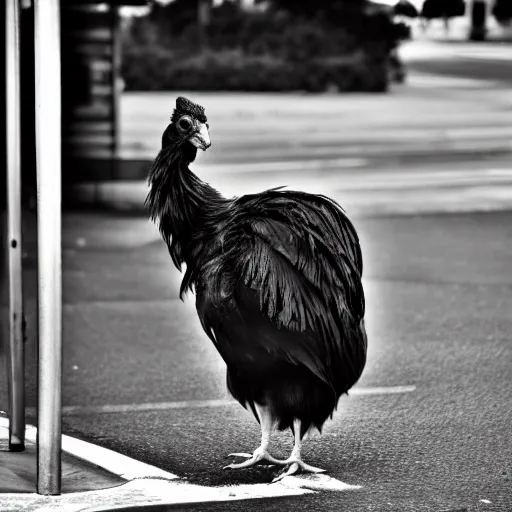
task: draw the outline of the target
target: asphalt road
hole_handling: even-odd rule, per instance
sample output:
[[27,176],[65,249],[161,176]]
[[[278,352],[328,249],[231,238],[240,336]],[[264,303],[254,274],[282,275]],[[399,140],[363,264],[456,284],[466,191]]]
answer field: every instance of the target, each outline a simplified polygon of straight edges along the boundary
[[512,80],[512,41],[502,42],[472,42],[453,40],[455,41],[433,42],[426,41],[405,43],[402,51],[403,57],[410,71],[417,71],[439,75],[481,80],[494,82],[496,88],[501,84],[510,84]]
[[[453,61],[442,60],[426,62],[411,62],[408,69],[421,72],[458,77],[471,78],[476,76],[486,80],[492,80],[498,82],[512,84],[512,55],[509,62],[502,59],[491,59],[467,58],[461,57]],[[512,54],[512,43],[510,50]]]
[[[365,259],[365,287],[368,302],[369,360],[358,389],[386,386],[415,386],[415,391],[397,394],[352,395],[342,400],[333,421],[327,424],[323,437],[308,441],[303,452],[308,463],[325,468],[331,476],[362,489],[274,500],[196,506],[195,510],[276,510],[414,512],[510,511],[512,507],[512,453],[510,396],[512,391],[511,317],[512,305],[512,212],[386,216],[382,211],[369,217],[355,216]],[[223,363],[199,326],[191,298],[183,303],[177,299],[180,277],[154,230],[142,218],[74,214],[64,218],[64,432],[113,449],[199,483],[214,485],[271,481],[275,469],[264,468],[227,472],[222,470],[231,451],[252,451],[259,442],[259,426],[240,406],[218,402],[202,408],[200,400],[227,400]],[[264,134],[266,115],[274,119],[287,112],[285,125],[270,123],[269,131],[287,141],[288,159],[301,160],[302,143],[293,144],[289,134],[305,135],[293,122],[293,101],[301,123],[313,114],[326,120],[317,147],[325,147],[325,132],[342,125],[343,137],[354,139],[354,149],[363,144],[380,162],[387,143],[402,157],[408,146],[403,139],[409,132],[414,140],[440,141],[449,133],[476,128],[471,137],[461,136],[466,148],[478,143],[483,128],[506,132],[509,95],[505,86],[495,90],[484,81],[480,87],[461,87],[461,82],[439,82],[437,87],[407,90],[399,97],[391,94],[386,101],[354,97],[353,103],[317,99],[313,113],[310,106],[285,97],[280,104],[266,98],[251,129],[246,116],[257,109],[244,106],[244,97],[230,99],[246,117],[228,116],[217,129],[219,144],[225,149],[236,132],[249,143]],[[25,287],[28,299],[27,388],[31,419],[35,405],[35,263],[28,236]],[[158,96],[131,105],[147,112],[124,139],[147,141],[153,145],[154,111]],[[425,185],[416,183],[392,195],[375,186],[375,200],[385,196],[400,204]],[[289,434],[278,435],[273,453],[282,457],[292,448]],[[418,165],[381,167],[383,179],[396,171],[418,173]],[[412,197],[420,203],[446,197],[434,185],[426,194]],[[215,98],[210,107],[218,117],[227,99]],[[472,155],[455,166],[460,170],[473,168]],[[355,196],[348,193],[350,212],[357,212]],[[480,150],[484,154],[494,136],[488,134]],[[456,196],[464,193],[466,185],[451,186]],[[498,164],[492,159],[475,167],[485,169]],[[0,408],[5,407],[5,390],[0,386]],[[389,106],[378,115],[374,112],[375,104]],[[227,161],[211,155],[210,166]],[[405,107],[415,108],[415,115],[406,115]],[[248,186],[247,174],[237,180]],[[490,183],[481,182],[477,187],[484,190]],[[329,158],[338,154],[335,143]],[[446,132],[447,121],[453,132]]]
[[[512,93],[506,81],[490,80],[478,73],[471,77],[436,75],[412,70],[405,84],[394,86],[388,95],[355,94],[339,95],[183,93],[179,91],[156,93],[131,93],[123,95],[121,113],[121,157],[135,160],[132,181],[118,181],[84,186],[83,196],[102,198],[123,208],[140,208],[147,193],[145,178],[150,162],[158,152],[162,131],[167,124],[177,95],[184,94],[206,107],[212,141],[211,149],[199,155],[193,166],[194,172],[227,195],[250,193],[274,186],[288,185],[293,188],[335,195],[353,214],[367,214],[400,211],[476,210],[512,207],[512,172],[509,164],[512,153],[512,128],[510,122]],[[410,63],[459,62],[453,50],[433,43],[426,47],[406,47],[405,58]],[[471,46],[465,49],[465,56],[479,49]],[[498,51],[503,62],[503,50]]]
[[[357,220],[365,255],[370,349],[368,365],[358,387],[417,386],[414,392],[394,395],[350,396],[341,401],[339,410],[321,438],[308,441],[304,454],[309,462],[327,469],[329,475],[350,484],[363,486],[360,490],[300,497],[304,510],[388,511],[509,510],[512,499],[512,445],[510,441],[512,362],[510,346],[512,298],[512,213],[407,216]],[[113,449],[199,483],[214,485],[271,481],[274,469],[226,472],[221,469],[230,451],[253,451],[259,440],[258,425],[239,405],[196,406],[198,400],[227,399],[223,364],[195,318],[193,302],[176,300],[179,278],[159,240],[130,248],[108,240],[108,232],[132,234],[144,228],[141,219],[70,216],[65,221],[64,284],[64,406],[97,406],[64,413],[64,432]],[[36,406],[35,384],[34,301],[28,303],[29,322],[28,361],[28,406]],[[295,507],[295,498],[285,500],[196,507],[200,510],[269,510]],[[288,434],[278,436],[274,454],[285,455],[292,445]],[[103,221],[104,240],[89,239],[86,228]],[[148,406],[148,410],[130,411],[134,404],[151,404],[185,402],[175,408]],[[36,282],[33,272],[27,273],[27,289]],[[124,413],[112,412],[112,405],[125,405]]]

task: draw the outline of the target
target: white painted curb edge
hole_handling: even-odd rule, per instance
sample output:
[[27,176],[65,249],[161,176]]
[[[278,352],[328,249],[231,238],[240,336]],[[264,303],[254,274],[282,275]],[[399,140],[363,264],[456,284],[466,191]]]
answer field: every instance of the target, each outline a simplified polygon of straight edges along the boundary
[[[142,462],[133,459],[113,451],[81,440],[67,435],[62,435],[62,450],[67,453],[77,458],[85,461],[93,465],[104,469],[128,481],[139,478],[160,478],[170,480],[179,478],[178,476]],[[35,444],[37,437],[37,428],[27,424],[25,437],[27,441]],[[9,420],[6,418],[0,418],[0,427],[9,428]]]

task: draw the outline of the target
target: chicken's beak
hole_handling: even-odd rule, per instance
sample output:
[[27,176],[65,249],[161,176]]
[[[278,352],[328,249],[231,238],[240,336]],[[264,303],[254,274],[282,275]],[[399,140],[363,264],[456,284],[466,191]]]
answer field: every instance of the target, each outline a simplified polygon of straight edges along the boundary
[[211,146],[211,142],[208,130],[206,124],[201,123],[199,131],[198,131],[190,138],[190,142],[196,147],[203,150],[203,151],[207,149]]

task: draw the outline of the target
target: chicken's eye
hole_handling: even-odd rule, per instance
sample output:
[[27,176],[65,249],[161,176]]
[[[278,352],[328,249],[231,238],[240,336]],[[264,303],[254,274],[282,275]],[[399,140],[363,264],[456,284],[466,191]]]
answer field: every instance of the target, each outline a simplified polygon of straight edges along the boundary
[[185,132],[190,130],[192,126],[192,122],[190,118],[186,117],[182,117],[178,122],[178,126],[180,129],[181,130]]

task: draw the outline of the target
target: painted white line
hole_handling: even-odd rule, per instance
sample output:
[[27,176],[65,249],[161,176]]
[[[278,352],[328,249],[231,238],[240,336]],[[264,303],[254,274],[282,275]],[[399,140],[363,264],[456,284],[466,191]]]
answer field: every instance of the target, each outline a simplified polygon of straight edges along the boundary
[[[362,173],[335,172],[338,168],[338,159],[322,159],[321,160],[274,162],[267,164],[273,166],[276,173],[287,171],[314,170],[333,171],[322,175],[295,178],[291,186],[295,186],[302,182],[312,182],[321,185],[327,181],[335,182],[337,186],[347,190],[370,188],[380,188],[384,189],[408,186],[414,186],[421,187],[427,184],[438,186],[449,185],[490,183],[497,182],[512,182],[512,168],[491,168],[463,170],[437,170],[433,169],[417,171],[366,171]],[[221,183],[238,180],[248,183],[249,179],[244,172],[248,172],[247,166],[242,164],[218,165],[211,165],[197,166],[193,169],[210,174],[212,180]],[[136,190],[147,195],[148,188],[146,182],[137,179],[137,181],[107,182],[96,184],[85,182],[77,188],[86,191],[99,189],[105,193],[117,193],[121,196],[125,193]],[[273,180],[286,186],[284,177],[275,176]],[[238,168],[237,172],[229,169]],[[257,165],[254,171],[258,172]]]
[[[408,75],[407,79],[406,86],[426,87],[438,89],[451,88],[459,89],[460,88],[464,88],[487,89],[495,87],[499,82],[491,80],[454,77],[450,77],[438,75],[426,74],[415,72]],[[474,127],[475,132],[479,127]]]
[[79,415],[105,413],[124,413],[179,409],[213,408],[218,407],[230,406],[239,403],[235,401],[228,399],[212,400],[192,400],[150,403],[102,405],[94,406],[67,406],[63,407],[63,415]]
[[[301,187],[316,191],[321,189],[331,190],[335,187],[342,192],[365,190],[383,191],[409,189],[423,189],[428,186],[436,188],[460,186],[493,185],[493,184],[512,185],[512,169],[504,169],[496,172],[491,170],[459,171],[442,171],[420,172],[374,172],[357,175],[326,173],[320,176],[302,176],[293,178],[293,183],[286,185],[285,178],[277,175],[266,181],[267,188],[279,183],[283,184],[288,189]],[[212,178],[211,182],[223,189],[225,194],[225,190],[238,179],[245,186],[249,186],[249,181],[242,171],[236,178],[231,175],[218,175]],[[326,171],[330,168],[326,164],[322,169]]]
[[[62,411],[63,415],[70,416],[76,415],[136,413],[150,411],[181,409],[213,408],[239,405],[237,401],[230,399],[213,399],[209,400],[190,400],[146,403],[126,404],[109,404],[93,406],[63,406]],[[349,391],[349,396],[366,396],[396,394],[410,393],[415,391],[416,386],[391,386],[389,387],[356,387]],[[35,408],[27,408],[27,412],[31,413],[35,413]]]
[[[102,468],[126,480],[132,480],[138,478],[161,478],[170,480],[179,478],[178,476],[137,460],[128,457],[108,449],[66,435],[62,435],[62,449],[66,452],[78,458],[86,461]],[[35,443],[35,437],[37,430],[33,428],[34,433],[32,439]]]
[[[283,482],[269,485],[263,484],[217,487],[205,487],[176,481],[152,480],[142,480],[138,479],[114,488],[97,491],[68,494],[64,494],[60,496],[40,496],[36,494],[0,494],[0,510],[33,510],[39,512],[50,512],[58,510],[69,512],[77,511],[84,512],[112,511],[130,507],[146,507],[158,505],[178,505],[269,498],[315,494],[314,490],[289,486]],[[354,489],[347,486],[347,490]]]
[[[357,169],[370,166],[370,161],[366,159],[335,158],[313,158],[303,159],[298,155],[289,155],[289,159],[278,161],[257,162],[245,163],[240,161],[232,163],[198,163],[193,166],[193,171],[206,176],[231,177],[242,177],[248,173],[274,173],[296,171],[327,171],[327,170],[344,172],[344,169]],[[437,171],[433,169],[425,171],[410,171],[394,172],[388,169],[376,172],[368,169],[362,174],[358,174],[353,177],[365,179],[369,176],[378,176],[382,179],[395,175],[412,178],[420,176],[429,176],[433,174],[446,175],[455,172],[459,175],[470,176],[478,172],[486,172],[482,170],[446,171]],[[456,149],[457,141],[451,142],[446,138],[426,148],[419,148],[423,151],[431,152],[439,150],[444,151],[447,143],[455,147],[447,149]],[[507,140],[499,144],[499,148],[508,147],[512,150],[512,144]],[[368,151],[361,147],[356,151],[368,155]],[[475,144],[471,144],[471,150],[477,149],[478,140]],[[410,147],[402,152],[404,156],[408,155]],[[326,152],[332,157],[333,151]],[[389,152],[390,148],[386,147],[385,153]],[[395,150],[391,148],[391,153],[395,154]],[[314,153],[310,152],[309,157]],[[374,168],[378,168],[376,164]]]
[[[504,152],[512,150],[509,133],[504,133],[486,138],[477,133],[471,136],[465,136],[451,135],[441,131],[436,133],[408,141],[390,140],[383,138],[372,143],[364,142],[360,139],[341,143],[341,136],[336,145],[289,148],[269,148],[262,151],[238,149],[229,151],[231,159],[227,162],[213,164],[206,161],[199,161],[193,166],[192,170],[201,168],[214,170],[216,166],[219,171],[230,172],[240,172],[254,164],[254,171],[260,163],[256,161],[262,154],[264,159],[274,159],[279,162],[294,159],[298,162],[309,162],[312,157],[318,157],[322,162],[326,155],[347,160],[350,165],[352,159],[369,158],[379,159],[412,156],[438,155],[445,156],[455,153],[500,151]],[[244,160],[250,162],[254,163],[244,163]]]
[[280,171],[282,172],[300,170],[313,170],[322,169],[326,166],[330,168],[357,168],[367,166],[368,160],[361,158],[336,158],[334,159],[324,160],[320,159],[316,160],[290,160],[271,162],[254,162],[246,163],[242,162],[231,164],[232,163],[220,164],[205,164],[197,163],[194,167],[195,170],[201,171],[225,173],[248,172],[271,172]]
[[397,394],[410,393],[416,391],[416,386],[410,385],[411,386],[370,387],[364,387],[354,388],[348,392],[349,396],[357,396],[380,395]]

